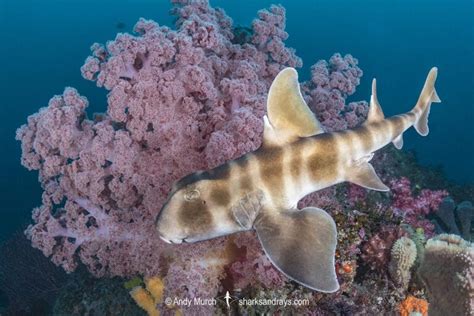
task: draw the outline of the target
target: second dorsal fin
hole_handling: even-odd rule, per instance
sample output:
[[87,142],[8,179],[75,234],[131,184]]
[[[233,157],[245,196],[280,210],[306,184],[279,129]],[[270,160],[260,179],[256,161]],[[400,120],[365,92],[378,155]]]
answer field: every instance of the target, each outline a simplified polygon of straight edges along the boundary
[[277,75],[272,84],[269,91],[267,101],[267,117],[264,118],[265,122],[264,133],[264,145],[283,145],[300,137],[306,137],[318,134],[323,133],[323,129],[320,123],[307,105],[302,96],[299,88],[298,75],[294,68],[285,68]]
[[385,118],[382,110],[377,97],[376,84],[376,79],[374,78],[372,82],[372,93],[371,97],[370,104],[367,121],[368,123],[380,121],[384,119]]

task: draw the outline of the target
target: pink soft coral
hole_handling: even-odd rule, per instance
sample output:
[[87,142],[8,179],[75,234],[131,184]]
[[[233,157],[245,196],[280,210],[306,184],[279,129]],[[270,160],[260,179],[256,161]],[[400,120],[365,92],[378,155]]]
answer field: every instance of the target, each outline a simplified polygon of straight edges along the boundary
[[392,225],[385,225],[387,226],[382,226],[380,230],[375,234],[366,242],[363,244],[361,257],[364,263],[372,269],[380,272],[387,271],[388,264],[390,259],[390,253],[394,242],[401,237],[408,235],[401,227]]
[[328,131],[341,130],[354,127],[364,121],[367,113],[367,103],[363,101],[361,102],[353,102],[346,106],[345,101],[347,97],[355,92],[355,87],[359,85],[362,72],[358,66],[358,61],[350,55],[346,55],[343,57],[339,54],[334,54],[329,61],[321,60],[311,67],[311,80],[303,85],[303,91],[305,91],[308,101],[308,105],[314,110],[318,118]]
[[[106,45],[93,44],[92,53],[81,69],[84,77],[109,90],[107,113],[88,119],[86,114],[87,100],[70,87],[62,95],[54,97],[47,106],[28,118],[28,123],[18,130],[17,137],[22,143],[22,164],[29,169],[39,170],[39,179],[44,189],[42,205],[33,212],[34,223],[26,230],[33,245],[67,271],[73,271],[81,261],[96,276],[111,275],[158,274],[170,261],[176,263],[167,275],[169,291],[176,291],[187,280],[207,279],[210,287],[201,289],[204,293],[215,291],[214,286],[223,269],[197,269],[199,275],[178,274],[200,265],[196,258],[207,258],[206,248],[221,249],[224,238],[184,247],[185,251],[161,243],[154,229],[154,220],[174,181],[193,171],[211,168],[259,147],[262,135],[266,93],[274,76],[285,66],[300,67],[302,62],[293,51],[282,44],[288,35],[285,31],[285,10],[280,6],[273,6],[268,10],[262,10],[253,24],[253,36],[244,44],[233,44],[232,22],[222,10],[211,8],[206,1],[176,1],[174,12],[177,16],[176,31],[141,18],[135,27],[136,35],[120,34]],[[366,114],[366,103],[345,105],[345,98],[353,92],[362,74],[355,59],[348,55],[344,57],[336,54],[328,63],[320,62],[316,68],[323,73],[321,85],[317,78],[303,86],[305,95],[328,129],[338,129],[356,125]],[[254,262],[264,275],[263,284],[280,284],[281,278],[265,259],[260,248],[247,260]],[[334,191],[330,189],[324,194],[329,201]],[[199,289],[189,289],[194,296]]]
[[439,205],[444,198],[448,196],[448,192],[444,190],[432,190],[424,189],[416,196],[414,196],[411,187],[410,179],[403,177],[402,178],[390,181],[390,185],[393,193],[393,200],[392,205],[395,210],[395,213],[403,217],[405,222],[416,228],[423,228],[426,235],[431,237],[434,233],[434,225],[425,216],[438,209]]
[[287,279],[284,275],[275,268],[263,251],[256,235],[252,232],[241,233],[238,239],[236,239],[235,244],[238,247],[241,254],[229,267],[228,272],[234,288],[239,289],[243,289],[250,285],[259,284],[267,288],[277,288],[282,286]]

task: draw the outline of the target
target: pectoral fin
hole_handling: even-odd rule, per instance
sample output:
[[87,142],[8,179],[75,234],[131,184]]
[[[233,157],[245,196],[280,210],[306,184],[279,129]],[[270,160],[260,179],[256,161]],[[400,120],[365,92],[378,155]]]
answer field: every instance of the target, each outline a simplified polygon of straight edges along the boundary
[[265,117],[264,138],[264,144],[275,145],[283,145],[300,137],[306,137],[321,133],[323,132],[323,128],[307,105],[302,96],[299,88],[298,75],[294,68],[285,68],[277,75],[272,84],[269,91],[267,101],[267,117]]
[[347,181],[351,182],[366,188],[379,191],[388,191],[390,190],[380,179],[377,175],[372,165],[367,161],[358,161],[353,165],[351,169],[348,170],[347,175]]
[[308,207],[301,210],[286,210],[279,212],[273,212],[269,215],[265,214],[258,218],[254,226],[261,243],[266,254],[275,267],[288,277],[301,284],[314,290],[330,293],[338,290],[339,286],[335,271],[335,252],[337,240],[337,234],[335,222],[325,211],[314,207]]

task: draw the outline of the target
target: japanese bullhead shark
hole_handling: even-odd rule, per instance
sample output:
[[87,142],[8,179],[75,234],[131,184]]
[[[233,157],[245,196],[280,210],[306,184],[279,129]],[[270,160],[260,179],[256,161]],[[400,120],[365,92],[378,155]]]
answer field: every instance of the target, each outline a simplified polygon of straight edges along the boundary
[[402,148],[404,131],[413,126],[421,136],[428,135],[428,118],[432,102],[440,102],[434,87],[438,68],[432,68],[428,75],[416,105],[409,112],[389,118],[385,118],[377,98],[375,78],[372,83],[372,93],[367,121],[355,129],[327,133],[305,102],[300,92],[297,71],[292,68],[285,68],[275,78],[270,88],[267,99],[267,114],[264,118],[263,142],[260,148],[212,170],[190,174],[176,183],[156,220],[156,228],[162,240],[175,244],[196,242],[238,232],[254,229],[266,254],[274,266],[291,279],[311,289],[323,292],[336,292],[339,288],[335,270],[335,256],[337,233],[335,222],[328,213],[317,207],[296,208],[298,201],[309,193],[346,181],[377,191],[389,191],[388,187],[380,180],[370,163],[375,151],[392,142],[398,149]]

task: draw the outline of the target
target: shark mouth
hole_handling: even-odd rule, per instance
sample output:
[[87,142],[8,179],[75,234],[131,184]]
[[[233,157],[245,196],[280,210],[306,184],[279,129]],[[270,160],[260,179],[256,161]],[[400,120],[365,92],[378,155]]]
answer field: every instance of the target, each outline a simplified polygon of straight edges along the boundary
[[187,243],[186,238],[188,237],[183,238],[173,239],[167,239],[160,235],[160,239],[169,244],[176,244]]

